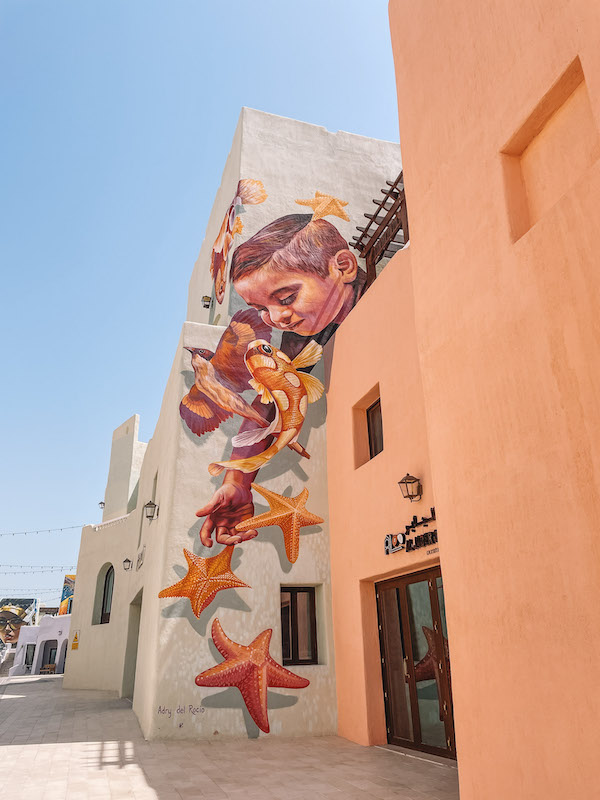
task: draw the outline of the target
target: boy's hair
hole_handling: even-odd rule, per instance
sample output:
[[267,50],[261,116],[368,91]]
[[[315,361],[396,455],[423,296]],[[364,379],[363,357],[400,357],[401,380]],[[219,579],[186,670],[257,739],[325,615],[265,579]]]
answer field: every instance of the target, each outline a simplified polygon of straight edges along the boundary
[[267,225],[236,249],[233,255],[229,279],[234,282],[269,264],[278,271],[296,270],[302,272],[315,273],[321,277],[327,277],[329,273],[329,259],[338,252],[348,248],[348,244],[334,226],[325,219],[312,220],[312,216],[305,214],[293,214],[282,217]]

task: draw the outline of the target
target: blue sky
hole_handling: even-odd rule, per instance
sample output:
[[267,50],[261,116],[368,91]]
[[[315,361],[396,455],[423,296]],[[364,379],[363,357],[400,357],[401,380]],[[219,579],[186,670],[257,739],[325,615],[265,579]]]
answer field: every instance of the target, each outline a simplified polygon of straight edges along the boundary
[[[398,140],[396,93],[385,0],[308,0],[294,4],[274,1],[208,3],[201,0],[0,0],[0,176],[0,265],[2,277],[0,343],[3,390],[1,396],[0,533],[99,521],[98,501],[104,496],[112,430],[133,413],[141,414],[141,439],[151,438],[186,308],[187,287],[242,105],[380,139]],[[76,565],[80,530],[0,538],[1,565]],[[0,575],[0,596],[18,589],[54,601],[62,585],[62,573]]]

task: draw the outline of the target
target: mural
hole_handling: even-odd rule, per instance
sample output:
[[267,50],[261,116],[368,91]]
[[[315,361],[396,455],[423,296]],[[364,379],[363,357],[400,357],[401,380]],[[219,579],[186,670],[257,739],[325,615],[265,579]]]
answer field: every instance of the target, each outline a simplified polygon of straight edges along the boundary
[[186,348],[192,355],[191,361],[195,377],[195,381],[189,392],[182,400],[180,406],[180,415],[191,431],[199,436],[216,429],[225,420],[236,414],[249,419],[264,427],[268,425],[260,413],[249,405],[239,394],[250,387],[250,376],[244,362],[245,347],[260,335],[270,337],[270,330],[252,309],[236,313],[221,339],[215,353],[204,348]]
[[[196,516],[204,518],[199,534],[202,546],[213,547],[213,539],[225,549],[206,559],[183,550],[189,571],[181,580],[160,592],[158,597],[189,597],[193,613],[198,618],[220,590],[228,588],[251,588],[231,571],[232,547],[257,537],[259,529],[275,525],[281,528],[288,561],[293,565],[299,557],[301,527],[323,523],[323,519],[305,508],[310,494],[306,486],[295,498],[279,494],[255,482],[258,472],[290,448],[302,458],[311,458],[300,440],[309,404],[318,402],[325,391],[322,382],[309,373],[322,357],[323,347],[364,292],[366,276],[341,234],[326,216],[349,220],[343,200],[318,191],[313,198],[295,201],[312,209],[313,214],[292,214],[276,219],[234,250],[229,277],[237,293],[250,308],[236,312],[214,352],[201,348],[189,348],[195,383],[179,404],[182,420],[198,438],[210,433],[235,414],[242,418],[238,434],[233,437],[231,458],[212,462],[207,469],[213,477],[223,474],[223,482]],[[267,687],[305,688],[309,682],[279,665],[268,653],[272,629],[261,632],[248,646],[231,641],[216,618],[212,626],[212,639],[225,661],[197,675],[197,686],[237,686],[254,721],[262,731],[268,732]],[[224,272],[235,232],[241,232],[234,215],[225,219],[210,262],[218,297],[225,286]],[[251,199],[238,203],[236,199],[251,196],[239,190],[230,210],[249,202],[263,202],[267,197],[261,182],[253,181]],[[253,490],[269,502],[269,511],[254,516]],[[242,398],[241,393],[253,391],[255,397]]]
[[65,615],[71,613],[72,601],[72,597],[74,593],[75,579],[76,575],[65,575],[58,615]]
[[0,601],[0,640],[7,645],[16,644],[19,638],[21,627],[25,625],[35,624],[37,615],[37,599],[31,598],[2,598]]
[[209,558],[201,558],[184,548],[183,552],[188,564],[188,571],[185,577],[174,585],[163,590],[159,594],[159,598],[168,597],[189,597],[191,604],[192,610],[196,617],[210,604],[219,590],[230,588],[248,587],[248,585],[239,579],[231,570],[231,561],[233,546],[227,546],[216,556]]
[[262,203],[268,198],[261,181],[249,179],[243,179],[238,182],[236,194],[225,215],[218,235],[213,245],[210,268],[215,290],[215,296],[218,303],[222,304],[224,297],[227,281],[228,257],[236,234],[242,234],[243,225],[239,215],[245,211],[244,205],[254,205]]
[[245,473],[252,473],[261,468],[287,445],[293,448],[303,456],[309,458],[309,454],[297,442],[306,414],[308,403],[318,401],[324,390],[322,383],[310,374],[298,372],[301,367],[313,366],[321,358],[322,348],[312,340],[293,361],[282,351],[273,348],[267,341],[259,339],[249,344],[245,356],[245,362],[251,376],[250,383],[260,396],[261,403],[274,403],[275,418],[269,427],[238,434],[233,440],[234,446],[247,446],[262,441],[272,434],[278,433],[273,444],[262,453],[249,458],[211,463],[208,471],[213,475],[218,475],[225,469],[235,469]]
[[268,650],[273,630],[267,629],[261,633],[247,646],[234,642],[226,636],[218,619],[214,619],[211,635],[215,645],[225,661],[203,672],[196,677],[195,681],[198,686],[235,687],[239,689],[249,713],[258,727],[267,734],[270,730],[268,716],[267,699],[269,687],[292,688],[304,688],[309,685],[309,681],[293,673],[273,660]]
[[251,529],[256,529],[274,525],[280,527],[283,533],[286,554],[290,563],[295,563],[299,554],[300,527],[318,524],[325,522],[322,518],[306,510],[305,505],[309,495],[308,489],[304,488],[297,497],[287,497],[276,493],[264,487],[259,486],[253,483],[252,488],[269,501],[270,511],[237,524],[236,529],[241,532]]

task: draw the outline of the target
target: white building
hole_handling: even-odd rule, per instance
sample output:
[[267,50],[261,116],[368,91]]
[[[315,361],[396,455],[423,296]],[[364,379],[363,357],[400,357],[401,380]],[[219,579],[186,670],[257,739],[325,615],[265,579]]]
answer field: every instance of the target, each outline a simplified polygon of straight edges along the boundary
[[[217,542],[210,548],[201,545],[196,510],[208,503],[222,478],[209,475],[208,465],[229,456],[231,438],[239,431],[240,418],[235,416],[199,438],[181,419],[178,407],[195,380],[187,347],[215,350],[234,312],[247,307],[227,278],[231,253],[265,226],[288,215],[311,213],[321,197],[339,199],[335,228],[347,243],[375,192],[400,171],[399,146],[243,108],[207,228],[206,235],[190,281],[188,307],[154,435],[147,445],[138,440],[139,417],[133,416],[114,431],[102,524],[82,529],[70,646],[76,632],[78,648],[68,651],[64,688],[97,688],[130,697],[146,738],[214,738],[218,736],[259,736],[259,728],[237,688],[196,686],[195,677],[223,661],[212,637],[215,617],[230,639],[245,646],[271,628],[270,656],[295,674],[311,683],[303,688],[268,688],[267,701],[271,733],[286,735],[336,733],[335,675],[331,617],[324,397],[309,406],[298,442],[312,455],[309,460],[286,448],[259,471],[260,486],[282,495],[295,497],[308,488],[307,509],[325,521],[319,525],[305,525],[300,532],[298,558],[289,558],[279,526],[262,527],[257,538],[235,545],[230,569],[245,586],[223,589],[197,617],[188,597],[159,597],[159,592],[178,583],[187,572],[184,549],[205,560],[224,550]],[[255,492],[256,514],[268,510],[266,501]],[[312,375],[325,382],[323,360],[318,362]],[[312,633],[304,654],[299,637],[306,637],[308,624]],[[157,504],[153,520],[146,517],[147,503]],[[250,200],[240,189],[241,184],[253,186]],[[290,624],[290,638],[282,631],[282,619]],[[313,597],[315,630],[308,613]],[[254,396],[250,390],[243,395],[249,404]],[[225,268],[217,273],[220,256]]]
[[69,638],[71,615],[59,615],[55,616],[45,615],[40,620],[37,626],[22,626],[16,648],[13,665],[9,670],[9,676],[32,675],[39,674],[42,669],[49,665],[54,665],[55,673],[60,674],[64,672]]

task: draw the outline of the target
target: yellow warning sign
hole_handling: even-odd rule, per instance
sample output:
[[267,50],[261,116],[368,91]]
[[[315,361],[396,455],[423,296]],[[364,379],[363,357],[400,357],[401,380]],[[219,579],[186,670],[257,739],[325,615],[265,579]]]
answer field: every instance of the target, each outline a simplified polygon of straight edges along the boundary
[[72,650],[77,650],[79,645],[79,631],[75,631],[71,647]]

